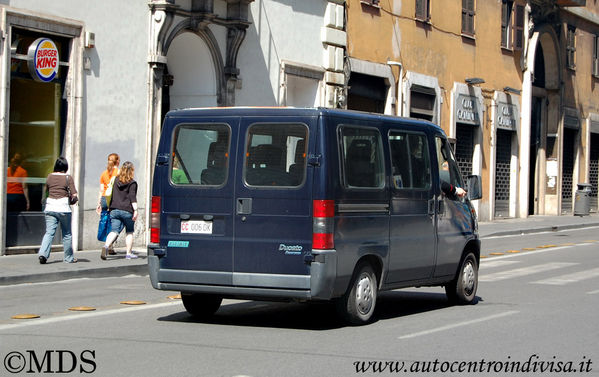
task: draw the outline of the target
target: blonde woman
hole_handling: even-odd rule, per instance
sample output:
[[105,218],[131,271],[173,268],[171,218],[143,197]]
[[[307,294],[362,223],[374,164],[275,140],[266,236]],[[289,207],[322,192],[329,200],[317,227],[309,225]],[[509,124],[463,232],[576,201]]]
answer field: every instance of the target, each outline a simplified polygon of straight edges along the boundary
[[134,166],[131,162],[127,161],[122,166],[114,182],[113,188],[112,199],[110,205],[111,230],[106,239],[105,245],[101,250],[101,259],[106,261],[107,252],[109,247],[116,239],[124,227],[126,231],[126,259],[134,259],[138,256],[132,252],[133,241],[134,225],[138,215],[138,209],[136,196],[138,187],[137,183],[134,179]]

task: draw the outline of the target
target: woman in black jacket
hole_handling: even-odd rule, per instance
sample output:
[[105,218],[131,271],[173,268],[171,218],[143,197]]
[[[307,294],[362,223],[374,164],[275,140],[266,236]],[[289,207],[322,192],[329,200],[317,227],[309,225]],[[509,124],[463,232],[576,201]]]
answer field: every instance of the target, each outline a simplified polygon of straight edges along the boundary
[[133,259],[138,258],[136,254],[132,253],[134,226],[136,220],[138,216],[138,209],[136,196],[138,184],[134,179],[134,166],[130,161],[126,161],[122,166],[120,171],[114,182],[112,198],[110,205],[111,231],[106,238],[105,245],[102,249],[101,254],[101,259],[106,260],[107,251],[109,247],[117,237],[124,227],[126,231],[126,259]]

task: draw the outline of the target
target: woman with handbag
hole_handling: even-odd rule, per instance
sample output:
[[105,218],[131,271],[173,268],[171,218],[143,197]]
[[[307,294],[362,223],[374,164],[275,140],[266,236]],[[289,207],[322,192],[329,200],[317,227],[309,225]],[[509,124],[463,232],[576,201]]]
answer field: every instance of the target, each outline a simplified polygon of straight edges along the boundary
[[59,157],[56,161],[54,166],[53,173],[49,174],[46,181],[46,189],[48,193],[44,210],[46,225],[46,232],[43,238],[38,254],[39,263],[44,265],[50,256],[50,249],[59,223],[61,227],[64,253],[63,261],[69,263],[76,263],[78,259],[73,257],[71,226],[72,215],[70,205],[77,203],[77,191],[75,187],[73,178],[66,173],[68,169],[68,163],[65,157]]
[[[98,232],[98,240],[104,242],[108,233],[110,232],[111,228],[110,224],[109,203],[112,197],[112,190],[115,179],[119,172],[120,156],[116,153],[112,153],[108,155],[107,168],[101,175],[100,180],[100,187],[98,203],[96,211],[101,217]],[[107,250],[107,255],[115,255],[116,253],[111,244]]]
[[131,162],[127,161],[123,165],[119,173],[114,182],[113,188],[112,199],[110,205],[111,232],[107,236],[105,244],[101,252],[101,259],[106,260],[107,251],[109,247],[116,239],[124,227],[126,231],[126,236],[125,240],[126,246],[126,259],[134,259],[138,256],[132,253],[134,225],[138,215],[138,209],[136,196],[138,187],[137,183],[134,179],[134,166]]

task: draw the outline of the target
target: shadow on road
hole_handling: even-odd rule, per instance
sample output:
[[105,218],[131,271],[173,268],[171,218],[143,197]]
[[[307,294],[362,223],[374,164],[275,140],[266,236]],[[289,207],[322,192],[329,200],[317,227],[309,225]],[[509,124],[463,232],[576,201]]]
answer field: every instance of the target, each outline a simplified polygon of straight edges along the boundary
[[[291,303],[251,301],[221,306],[214,316],[209,319],[199,319],[192,316],[185,311],[158,318],[159,321],[168,321],[184,323],[202,323],[218,325],[281,328],[318,331],[338,329],[347,326],[337,315],[334,304],[329,302],[323,303]],[[380,292],[374,317],[374,322],[397,319],[406,316],[432,311],[445,309],[451,307],[444,293],[415,292],[411,291]]]

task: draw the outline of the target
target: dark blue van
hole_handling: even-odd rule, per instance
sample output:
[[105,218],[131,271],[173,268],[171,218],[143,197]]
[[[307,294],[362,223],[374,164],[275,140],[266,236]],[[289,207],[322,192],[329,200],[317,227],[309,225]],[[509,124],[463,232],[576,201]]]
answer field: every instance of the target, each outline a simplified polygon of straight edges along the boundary
[[468,177],[468,195],[464,197],[464,184],[445,134],[438,126],[425,121],[332,109],[267,108],[211,108],[170,111],[165,119],[154,171],[152,194],[151,241],[148,247],[150,276],[154,289],[181,291],[184,306],[189,313],[199,317],[212,315],[219,307],[223,298],[274,300],[335,300],[342,316],[351,323],[366,323],[372,318],[378,291],[415,286],[444,286],[450,301],[464,304],[473,302],[477,290],[480,249],[475,212],[470,200],[481,198],[480,177]]

